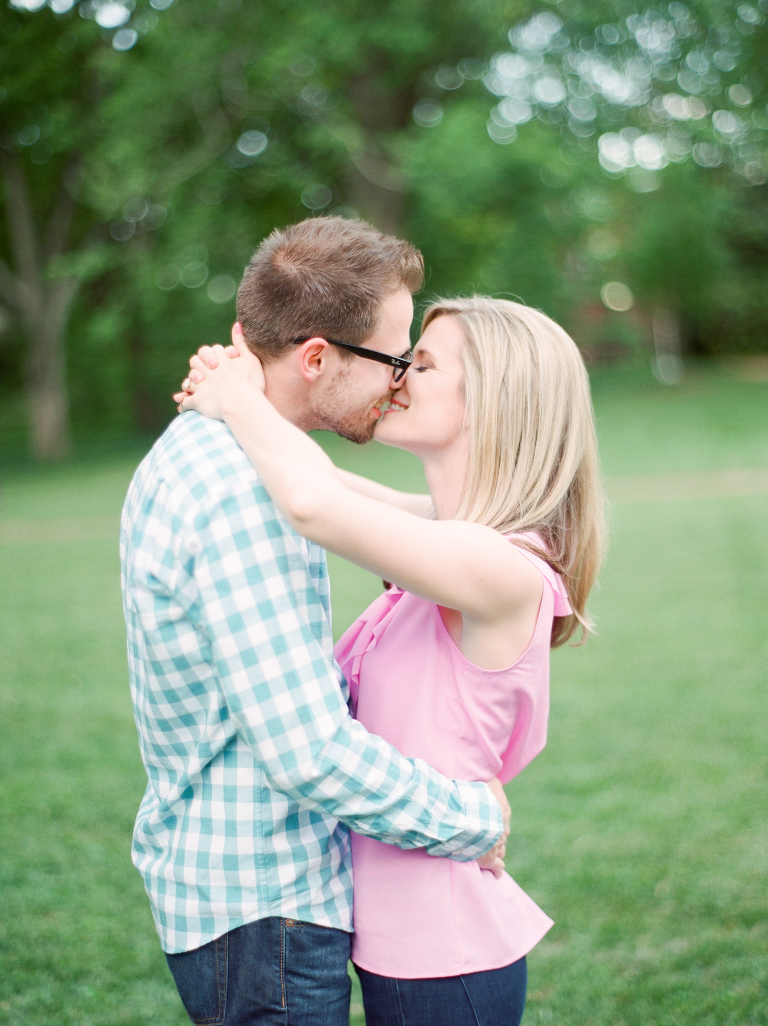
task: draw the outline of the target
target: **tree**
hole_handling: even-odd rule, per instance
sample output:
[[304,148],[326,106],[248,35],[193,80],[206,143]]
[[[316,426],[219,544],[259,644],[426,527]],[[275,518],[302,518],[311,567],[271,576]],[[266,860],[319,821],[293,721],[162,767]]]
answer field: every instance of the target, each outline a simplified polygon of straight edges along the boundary
[[[412,144],[412,235],[425,240],[436,288],[462,287],[450,263],[459,246],[456,264],[476,287],[491,291],[505,286],[574,325],[581,308],[597,301],[607,280],[629,281],[647,314],[648,326],[665,352],[679,336],[692,352],[765,349],[768,331],[766,219],[768,215],[768,118],[765,107],[768,58],[767,5],[704,3],[626,10],[617,20],[614,5],[587,10],[566,1],[509,27],[509,45],[489,58],[481,88],[463,97],[444,93],[445,118]],[[487,114],[487,140],[479,126]],[[629,342],[637,330],[623,332]],[[496,101],[489,111],[488,92]]]
[[[768,312],[763,286],[768,259],[762,225],[766,221],[765,0],[735,5],[707,0],[623,9],[604,0],[583,7],[575,0],[533,5],[532,0],[333,0],[318,7],[294,0],[47,0],[0,0],[1,52],[7,87],[0,95],[5,133],[0,139],[5,170],[6,234],[0,237],[0,295],[25,328],[24,370],[35,452],[45,457],[62,453],[68,437],[67,382],[77,418],[156,429],[164,419],[166,396],[190,348],[226,333],[236,281],[256,242],[273,227],[313,213],[360,214],[386,230],[408,233],[427,255],[433,290],[512,292],[570,322],[596,315],[606,281],[628,282],[645,310],[668,309],[681,321],[690,347],[765,346]],[[619,315],[604,324],[631,342],[641,325]]]
[[[483,49],[497,35],[499,18],[527,10],[526,0],[492,4],[471,0],[392,0],[381,8],[344,0],[311,9],[296,0],[274,0],[257,5],[189,0],[170,9],[173,0],[151,0],[150,5],[92,0],[16,0],[0,9],[3,63],[8,83],[4,107],[10,129],[3,138],[8,236],[0,283],[5,301],[17,312],[28,338],[24,363],[34,451],[41,457],[59,456],[68,446],[68,406],[64,346],[68,315],[84,279],[107,273],[113,308],[122,306],[114,294],[129,286],[139,294],[172,264],[157,231],[173,205],[194,225],[201,212],[190,213],[190,193],[230,194],[216,213],[225,235],[247,203],[257,201],[264,217],[246,212],[245,223],[261,232],[304,209],[323,210],[336,197],[388,230],[399,228],[406,184],[398,168],[394,139],[410,123],[423,72],[446,55],[456,61],[468,46]],[[157,312],[157,296],[143,296],[130,323],[119,317],[133,344],[133,361],[141,363],[147,315]],[[145,264],[158,262],[156,273],[147,275]],[[165,239],[190,232],[161,231]]]
[[[69,312],[88,261],[81,260],[91,247],[88,219],[80,216],[76,199],[85,125],[93,118],[99,88],[93,72],[93,56],[101,41],[94,25],[84,22],[64,32],[51,11],[34,17],[6,6],[0,9],[0,25],[5,86],[1,93],[4,127],[1,156],[7,229],[7,259],[0,260],[0,296],[19,318],[27,335],[24,376],[29,405],[33,450],[42,457],[60,456],[69,446],[68,409],[63,343]],[[75,68],[72,57],[76,50],[83,64]],[[73,110],[75,101],[82,105],[78,113]]]

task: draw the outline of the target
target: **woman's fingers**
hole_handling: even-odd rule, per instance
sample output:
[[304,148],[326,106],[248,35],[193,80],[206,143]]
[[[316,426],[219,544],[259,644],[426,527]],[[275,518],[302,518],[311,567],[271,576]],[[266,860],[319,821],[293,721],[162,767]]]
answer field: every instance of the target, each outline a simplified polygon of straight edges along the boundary
[[235,322],[232,329],[231,336],[233,346],[240,352],[247,348],[241,324],[240,322]]
[[192,366],[195,359],[201,361],[203,365],[213,369],[219,365],[219,356],[216,352],[217,349],[222,351],[222,347],[218,346],[213,347],[205,345],[198,349],[198,352],[190,358],[190,365]]
[[194,354],[190,359],[190,372],[189,377],[193,380],[204,380],[208,370],[214,369],[198,355]]
[[[225,348],[220,345],[210,346],[205,345],[189,358],[190,370],[189,374],[181,383],[181,391],[173,394],[173,399],[178,405],[179,412],[192,407],[188,403],[185,407],[184,399],[190,397],[195,391],[195,386],[206,380],[206,371],[218,368],[223,356],[233,359],[242,356],[239,350],[234,344]],[[233,338],[242,339],[241,332],[237,335],[233,334]],[[239,324],[235,326],[239,329]]]

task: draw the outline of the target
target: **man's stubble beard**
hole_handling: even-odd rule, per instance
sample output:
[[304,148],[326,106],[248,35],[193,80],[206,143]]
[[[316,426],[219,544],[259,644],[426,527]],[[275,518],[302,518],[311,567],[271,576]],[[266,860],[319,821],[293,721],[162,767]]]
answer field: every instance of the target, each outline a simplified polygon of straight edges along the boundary
[[[370,413],[373,404],[370,402],[363,408],[354,405],[354,392],[349,380],[349,367],[340,370],[324,395],[315,400],[313,407],[314,418],[322,424],[323,429],[331,431],[356,444],[364,444],[372,440],[377,421],[371,418]],[[383,396],[381,402],[385,401],[388,396]]]

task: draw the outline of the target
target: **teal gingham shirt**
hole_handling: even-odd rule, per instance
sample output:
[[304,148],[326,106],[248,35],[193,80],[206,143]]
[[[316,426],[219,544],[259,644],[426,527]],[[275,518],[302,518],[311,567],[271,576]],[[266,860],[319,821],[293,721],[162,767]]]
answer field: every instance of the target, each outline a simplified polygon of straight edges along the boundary
[[503,829],[498,805],[483,784],[447,780],[422,761],[408,759],[349,717],[346,684],[333,658],[329,585],[324,550],[300,537],[279,513],[226,426],[189,411],[172,423],[136,471],[124,508],[121,529],[121,564],[132,700],[148,782],[135,825],[132,855],[145,883],[162,946],[169,954],[193,949],[241,925],[268,916],[281,916],[351,931],[352,881],[348,828],[406,848],[424,847],[431,853],[468,861],[487,851]]

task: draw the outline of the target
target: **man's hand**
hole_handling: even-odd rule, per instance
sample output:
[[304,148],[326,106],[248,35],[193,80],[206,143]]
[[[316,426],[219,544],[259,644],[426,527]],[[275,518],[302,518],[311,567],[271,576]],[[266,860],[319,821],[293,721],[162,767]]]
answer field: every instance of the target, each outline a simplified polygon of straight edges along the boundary
[[500,781],[495,777],[486,783],[500,805],[504,826],[503,832],[496,844],[477,861],[482,869],[490,870],[498,878],[502,877],[505,867],[506,842],[510,832],[511,809]]

